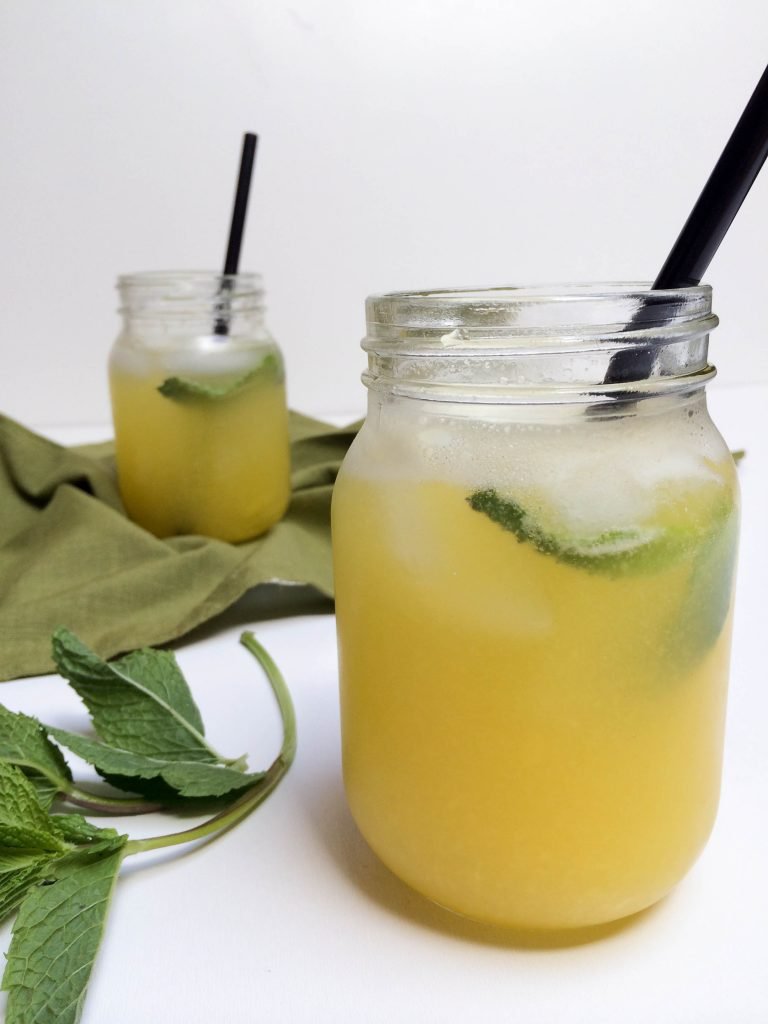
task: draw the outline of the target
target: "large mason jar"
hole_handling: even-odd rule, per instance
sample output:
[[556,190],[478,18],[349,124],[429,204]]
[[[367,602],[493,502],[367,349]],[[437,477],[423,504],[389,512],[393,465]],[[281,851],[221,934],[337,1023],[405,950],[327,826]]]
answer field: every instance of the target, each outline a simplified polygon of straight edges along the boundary
[[200,534],[234,542],[260,535],[283,516],[290,497],[288,424],[282,354],[265,326],[262,282],[256,274],[223,275],[210,272],[147,272],[119,277],[123,327],[110,353],[109,372],[120,492],[129,517],[159,537],[182,534]]
[[709,286],[650,292],[647,285],[603,285],[402,293],[373,296],[367,301],[368,415],[336,482],[333,513],[345,787],[353,817],[372,848],[397,875],[430,899],[465,916],[511,927],[557,929],[594,925],[630,915],[662,898],[688,870],[710,834],[718,804],[738,522],[737,485],[732,457],[706,411],[705,385],[715,373],[707,360],[708,334],[715,325]]

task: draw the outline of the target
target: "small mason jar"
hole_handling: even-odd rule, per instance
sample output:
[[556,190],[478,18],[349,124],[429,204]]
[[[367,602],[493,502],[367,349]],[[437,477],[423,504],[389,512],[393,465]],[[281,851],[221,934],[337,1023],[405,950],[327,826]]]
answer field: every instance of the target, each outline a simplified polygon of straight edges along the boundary
[[120,492],[129,517],[159,537],[197,533],[235,543],[258,535],[276,523],[285,512],[290,497],[288,424],[282,355],[264,324],[263,290],[257,274],[223,275],[211,272],[145,272],[118,278],[123,327],[110,353],[109,372]]
[[708,416],[704,386],[716,372],[707,362],[708,334],[715,325],[709,286],[652,292],[647,285],[603,285],[402,293],[374,296],[367,301],[368,416],[343,465],[334,493],[333,522],[345,788],[353,816],[371,847],[398,876],[435,902],[477,920],[518,928],[563,929],[595,925],[633,914],[663,898],[695,861],[713,826],[719,793],[738,517],[738,492],[732,456]]

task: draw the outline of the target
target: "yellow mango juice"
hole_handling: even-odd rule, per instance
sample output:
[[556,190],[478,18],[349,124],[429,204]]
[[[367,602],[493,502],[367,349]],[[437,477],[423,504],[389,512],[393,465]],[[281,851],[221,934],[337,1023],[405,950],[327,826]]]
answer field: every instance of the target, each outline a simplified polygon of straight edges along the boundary
[[258,536],[281,518],[291,497],[287,409],[282,371],[259,373],[253,358],[238,366],[218,368],[215,357],[198,357],[198,364],[183,368],[182,381],[214,391],[214,397],[192,393],[163,394],[159,388],[176,372],[156,353],[114,353],[109,370],[120,490],[129,517],[159,537],[183,534],[200,534],[234,542]]
[[[729,649],[731,577],[716,578],[718,560],[733,558],[735,515],[731,464],[706,466],[703,478],[659,484],[644,525],[653,537],[679,536],[679,544],[646,568],[601,572],[559,559],[522,540],[468,503],[477,484],[440,471],[399,472],[396,459],[381,473],[364,454],[344,467],[334,495],[334,543],[340,664],[344,778],[350,809],[371,847],[398,876],[435,902],[476,920],[513,927],[558,929],[593,925],[629,915],[659,900],[681,878],[703,846],[712,827],[718,800]],[[719,603],[724,612],[702,627],[701,608]],[[523,486],[514,499],[536,501]]]

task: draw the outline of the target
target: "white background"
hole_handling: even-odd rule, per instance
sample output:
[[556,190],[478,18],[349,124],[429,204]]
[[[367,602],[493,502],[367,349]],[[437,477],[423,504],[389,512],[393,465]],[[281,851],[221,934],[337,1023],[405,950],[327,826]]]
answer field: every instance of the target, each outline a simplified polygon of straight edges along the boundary
[[[116,330],[114,279],[119,272],[164,268],[217,268],[222,261],[242,131],[256,130],[261,141],[242,267],[265,274],[271,327],[286,352],[291,403],[307,412],[356,411],[362,407],[360,338],[365,294],[394,288],[654,277],[768,59],[768,4],[761,0],[303,0],[3,0],[0,4],[0,343],[0,410],[32,425],[108,420],[105,359]],[[768,334],[761,309],[768,275],[768,175],[764,172],[708,273],[722,322],[712,345],[722,382],[768,381]]]

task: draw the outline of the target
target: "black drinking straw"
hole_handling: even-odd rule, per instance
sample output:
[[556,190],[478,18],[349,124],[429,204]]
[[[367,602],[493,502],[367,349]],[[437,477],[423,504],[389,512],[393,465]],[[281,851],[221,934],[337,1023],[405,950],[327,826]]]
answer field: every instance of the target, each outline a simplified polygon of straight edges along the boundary
[[[258,138],[254,133],[244,133],[243,142],[229,235],[222,280],[219,293],[223,300],[224,293],[232,288],[231,276],[237,274],[238,270],[253,168]],[[229,328],[227,303],[222,301],[223,311],[214,324],[214,334],[227,336]]]
[[[650,290],[667,289],[698,285],[701,280],[768,155],[768,68],[767,66],[686,222]],[[604,383],[622,383],[647,379],[652,367],[653,353],[647,350],[643,352],[618,351],[611,357]],[[650,302],[633,317],[632,326],[640,325],[653,310]]]

